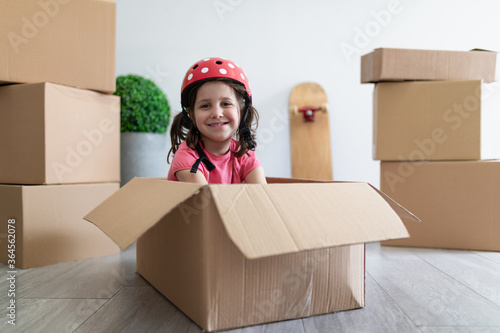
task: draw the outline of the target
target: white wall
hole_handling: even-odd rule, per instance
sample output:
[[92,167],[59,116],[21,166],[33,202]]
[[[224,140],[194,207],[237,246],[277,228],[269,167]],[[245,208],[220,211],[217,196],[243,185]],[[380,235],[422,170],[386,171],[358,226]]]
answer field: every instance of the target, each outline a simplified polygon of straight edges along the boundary
[[334,176],[336,180],[366,181],[379,186],[379,162],[371,159],[372,117],[372,84],[360,84],[360,56],[378,47],[389,47],[455,50],[478,48],[500,51],[500,2],[493,0],[374,0],[332,1],[312,0],[117,0],[117,75],[135,73],[151,78],[163,89],[169,99],[174,113],[180,110],[180,85],[187,68],[198,60],[208,56],[221,56],[236,61],[246,72],[250,80],[254,96],[254,103],[260,114],[257,151],[268,176],[291,177],[288,120],[288,94],[295,84],[305,81],[315,81],[324,86],[330,101],[330,123]]

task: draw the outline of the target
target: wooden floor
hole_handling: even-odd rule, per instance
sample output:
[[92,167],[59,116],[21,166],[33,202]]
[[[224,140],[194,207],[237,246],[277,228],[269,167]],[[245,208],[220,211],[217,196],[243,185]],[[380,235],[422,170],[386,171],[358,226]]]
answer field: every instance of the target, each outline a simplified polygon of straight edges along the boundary
[[[500,332],[500,253],[385,247],[376,243],[367,245],[366,276],[366,307],[361,309],[228,331],[234,333],[265,333],[374,332],[482,332]],[[16,281],[17,300],[16,327],[7,324],[8,288],[7,267],[0,264],[0,332],[155,332],[193,333],[202,331],[135,272],[135,247],[118,255],[26,270],[18,270]]]

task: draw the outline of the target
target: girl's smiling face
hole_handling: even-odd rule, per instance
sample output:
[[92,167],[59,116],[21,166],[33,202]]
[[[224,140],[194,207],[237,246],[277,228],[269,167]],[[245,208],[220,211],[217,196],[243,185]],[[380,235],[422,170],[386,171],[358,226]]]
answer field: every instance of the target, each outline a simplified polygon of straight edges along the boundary
[[231,138],[238,128],[240,121],[240,107],[235,92],[230,86],[223,82],[217,81],[204,83],[198,90],[193,108],[194,112],[195,123],[202,136],[204,144],[208,150],[215,154],[224,154],[229,150]]

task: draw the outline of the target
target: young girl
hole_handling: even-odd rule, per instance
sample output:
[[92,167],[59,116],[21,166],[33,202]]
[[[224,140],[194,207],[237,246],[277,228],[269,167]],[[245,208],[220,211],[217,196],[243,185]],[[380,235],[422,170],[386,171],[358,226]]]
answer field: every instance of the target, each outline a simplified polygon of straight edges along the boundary
[[253,151],[256,145],[255,140],[255,131],[251,129],[253,122],[257,127],[258,117],[257,111],[252,105],[252,97],[250,87],[246,75],[234,62],[221,58],[210,58],[201,60],[192,66],[186,73],[181,90],[182,112],[177,115],[172,122],[171,135],[172,146],[167,157],[168,162],[172,153],[173,158],[168,175],[168,180],[202,183],[217,183],[221,184],[236,183],[266,183],[263,167]]

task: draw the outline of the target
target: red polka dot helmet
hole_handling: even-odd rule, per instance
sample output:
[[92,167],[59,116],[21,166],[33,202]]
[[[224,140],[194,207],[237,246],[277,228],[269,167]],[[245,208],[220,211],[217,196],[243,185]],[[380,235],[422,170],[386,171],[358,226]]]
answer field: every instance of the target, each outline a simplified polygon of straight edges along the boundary
[[250,86],[247,78],[242,69],[238,65],[231,61],[223,58],[215,57],[211,57],[200,60],[190,67],[185,76],[182,84],[181,93],[181,104],[184,108],[187,104],[187,95],[190,86],[194,83],[205,79],[216,78],[226,78],[234,80],[238,82],[244,86],[251,103],[252,96]]

